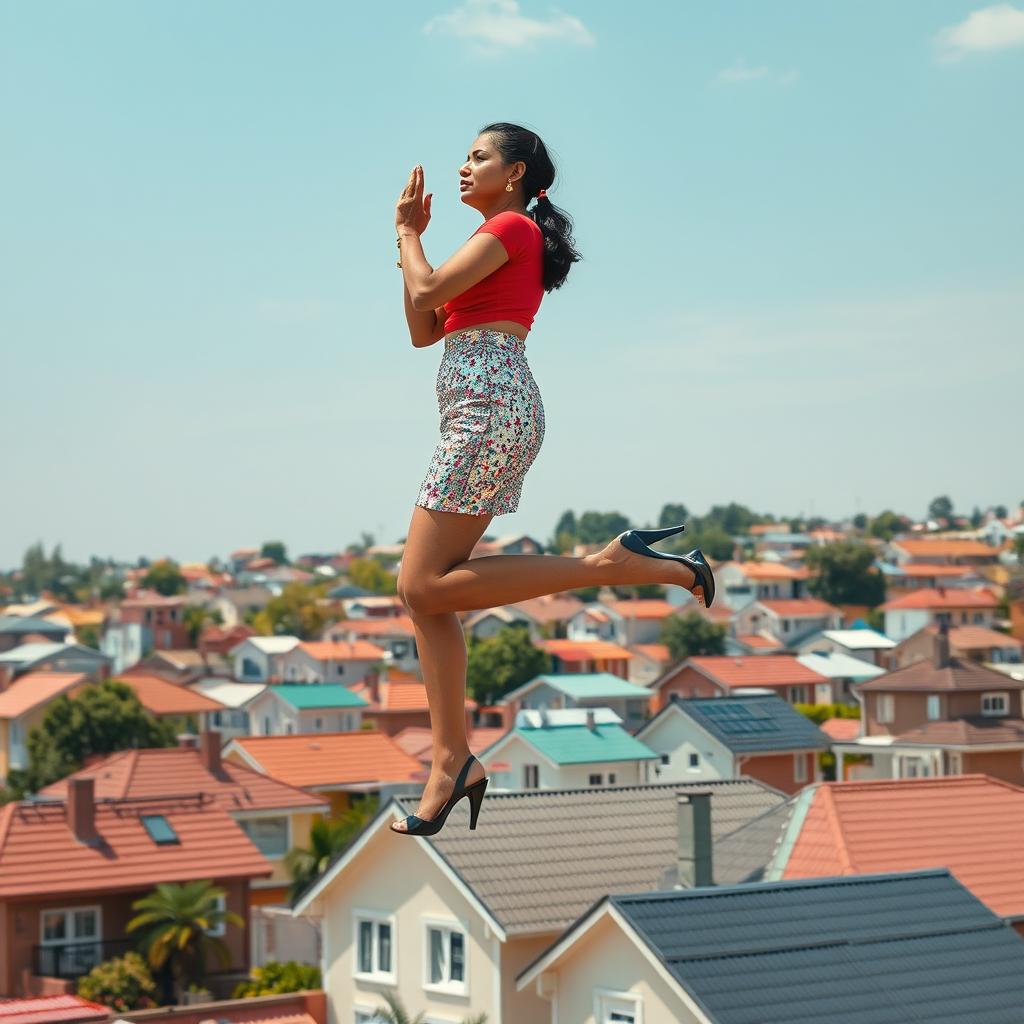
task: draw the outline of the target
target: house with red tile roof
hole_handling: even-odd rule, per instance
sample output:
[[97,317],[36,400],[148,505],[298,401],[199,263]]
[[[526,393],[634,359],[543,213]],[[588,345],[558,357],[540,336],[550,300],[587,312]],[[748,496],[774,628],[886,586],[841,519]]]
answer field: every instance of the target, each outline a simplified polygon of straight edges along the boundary
[[999,549],[977,540],[956,538],[910,538],[900,537],[890,541],[885,554],[900,567],[908,564],[957,565],[976,565],[994,564],[998,562]]
[[332,641],[310,641],[300,642],[282,655],[279,660],[280,678],[269,680],[273,682],[302,683],[337,683],[350,686],[366,678],[369,672],[385,660],[386,650],[375,643],[362,639]]
[[[393,736],[411,725],[430,726],[430,710],[424,680],[387,668],[379,671],[371,671],[364,680],[353,685],[350,689],[355,696],[367,702],[367,706],[360,711],[361,723],[370,723],[375,730],[388,736]],[[464,702],[468,732],[472,727],[473,718],[477,710],[477,702],[468,696],[464,696]]]
[[1024,874],[1020,869],[1020,852],[1024,847],[1024,789],[978,773],[954,777],[820,783],[802,791],[764,875],[767,880],[842,876],[901,871],[940,866],[948,868],[978,899],[1024,934]]
[[716,583],[716,592],[727,605],[738,610],[755,599],[792,599],[802,597],[806,582],[806,571],[788,566],[780,562],[768,561],[726,561],[715,569]]
[[141,670],[128,670],[116,676],[117,681],[123,682],[132,689],[142,706],[155,717],[194,722],[197,732],[207,729],[211,715],[226,710],[221,703],[189,687],[175,684],[157,675]]
[[795,656],[779,654],[749,657],[723,655],[690,657],[671,667],[648,687],[655,693],[656,712],[664,707],[673,694],[683,697],[708,697],[721,696],[745,688],[769,689],[790,703],[831,703],[832,681],[804,666]]
[[[271,875],[272,866],[240,827],[209,793],[135,799],[95,799],[93,777],[70,780],[65,801],[21,801],[6,804],[0,810],[0,992],[21,996],[72,991],[75,979],[99,962],[136,947],[136,941],[126,934],[126,924],[136,913],[130,904],[164,882],[185,882],[206,877],[226,890],[225,907],[246,918],[251,880]],[[227,925],[224,940],[231,954],[230,971],[248,970],[249,957],[248,929]]]
[[123,600],[105,616],[99,648],[112,659],[111,672],[117,673],[134,664],[155,648],[185,648],[190,646],[190,637],[183,611],[191,599],[188,595],[163,595],[153,590],[138,590],[135,594]]
[[360,640],[369,642],[391,655],[388,667],[408,671],[417,670],[419,662],[413,621],[408,614],[380,617],[367,617],[343,620],[329,624],[323,629],[322,640],[331,643]]
[[424,773],[419,761],[405,752],[392,738],[376,730],[362,730],[353,732],[234,738],[223,750],[224,761],[243,764],[291,786],[310,791],[328,800],[334,814],[346,810],[365,793],[389,794],[397,788],[408,788],[409,783],[424,783],[430,772]]
[[83,998],[77,995],[67,994],[33,997],[21,999],[0,999],[0,1024],[92,1024],[96,1022],[110,1022],[111,1012],[109,1007]]
[[552,671],[560,674],[578,672],[586,673],[606,672],[627,680],[629,676],[629,662],[634,657],[633,653],[624,647],[611,641],[594,640],[547,639],[541,641],[536,645],[548,653],[552,659]]
[[463,621],[464,631],[478,639],[489,639],[511,624],[524,624],[528,630],[532,642],[537,643],[546,636],[566,639],[568,621],[586,605],[578,596],[567,592],[542,597],[491,608],[470,611]]
[[629,682],[639,686],[647,686],[655,679],[661,675],[673,660],[668,645],[661,643],[650,643],[648,644],[632,644],[627,648],[634,656],[629,663]]
[[936,624],[941,616],[948,616],[950,625],[973,625],[992,629],[998,604],[996,596],[987,588],[949,588],[941,586],[914,590],[885,602],[880,608],[884,615],[884,634],[898,643],[926,626]]
[[651,643],[660,641],[663,625],[666,619],[679,614],[679,607],[663,599],[600,600],[587,604],[568,620],[566,633],[567,639],[575,641],[603,640],[626,646],[637,643]]
[[736,612],[734,633],[738,635],[767,634],[781,643],[789,650],[793,650],[803,640],[816,633],[826,629],[839,629],[843,623],[842,610],[828,603],[811,596],[793,599],[755,599]]
[[[1022,655],[1023,642],[1008,634],[978,625],[952,625],[949,630],[950,653],[955,657],[984,664],[989,663],[997,665],[1019,665],[1023,672]],[[933,622],[900,641],[889,654],[889,667],[894,669],[931,656],[939,624]]]

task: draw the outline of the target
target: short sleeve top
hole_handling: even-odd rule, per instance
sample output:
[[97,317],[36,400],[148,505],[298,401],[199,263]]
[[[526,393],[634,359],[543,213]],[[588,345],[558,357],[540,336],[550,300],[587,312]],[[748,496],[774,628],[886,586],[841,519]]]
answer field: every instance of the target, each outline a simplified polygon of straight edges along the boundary
[[543,296],[543,263],[544,241],[542,231],[531,216],[511,211],[503,211],[483,222],[472,235],[484,232],[498,236],[510,258],[497,269],[445,304],[446,317],[444,327],[446,334],[457,329],[491,321],[510,320],[531,328]]

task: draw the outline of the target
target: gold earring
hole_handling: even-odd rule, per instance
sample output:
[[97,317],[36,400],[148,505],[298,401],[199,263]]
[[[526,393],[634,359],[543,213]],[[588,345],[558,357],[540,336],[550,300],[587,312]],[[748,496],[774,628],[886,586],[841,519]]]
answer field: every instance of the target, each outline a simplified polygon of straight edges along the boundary
[[506,187],[506,191],[510,192],[514,191],[511,183],[511,179],[509,179],[507,184]]

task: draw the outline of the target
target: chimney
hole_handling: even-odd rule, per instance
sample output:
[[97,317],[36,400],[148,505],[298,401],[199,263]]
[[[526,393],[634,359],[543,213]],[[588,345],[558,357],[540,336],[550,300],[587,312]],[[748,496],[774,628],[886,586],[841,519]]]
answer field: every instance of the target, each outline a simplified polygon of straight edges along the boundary
[[377,668],[370,668],[367,672],[365,678],[370,699],[373,704],[380,704],[380,674]]
[[190,733],[181,733],[176,736],[178,747],[180,749],[195,749],[198,745],[198,737]]
[[713,885],[711,823],[711,795],[708,791],[677,795],[677,866],[679,882],[682,886],[688,888]]
[[588,729],[592,732],[595,730],[595,713],[593,709],[587,709],[586,714],[586,724]]
[[219,730],[207,729],[202,732],[200,739],[200,758],[204,769],[212,774],[219,774],[221,770],[221,734]]
[[0,667],[0,693],[8,688],[13,681],[15,669],[14,665],[5,665]]
[[76,778],[72,777],[67,780],[66,812],[67,823],[76,839],[83,844],[96,845],[100,838],[95,823],[94,779],[90,777]]
[[940,669],[945,667],[949,664],[950,658],[949,629],[949,613],[940,613],[938,631],[935,637],[933,657],[934,667]]

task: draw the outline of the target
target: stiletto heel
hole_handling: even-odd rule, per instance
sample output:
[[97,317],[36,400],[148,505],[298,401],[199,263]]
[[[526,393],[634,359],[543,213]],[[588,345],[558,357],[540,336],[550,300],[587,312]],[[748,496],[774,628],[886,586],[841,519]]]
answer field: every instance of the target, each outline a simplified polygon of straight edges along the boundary
[[629,531],[635,534],[645,543],[650,544],[682,532],[686,529],[684,524],[679,526],[648,530],[636,529]]
[[[710,608],[715,594],[715,580],[710,566],[699,549],[695,549],[685,555],[671,554],[654,550],[645,543],[646,535],[662,532],[654,531],[628,530],[618,536],[619,542],[628,549],[637,553],[652,557],[681,562],[694,573],[695,579],[691,592],[699,585],[702,590],[705,608]],[[680,532],[677,528],[671,532]]]
[[485,778],[466,789],[470,799],[470,816],[469,829],[475,830],[480,809],[489,779]]
[[434,835],[442,828],[449,813],[463,797],[469,796],[471,805],[470,828],[475,829],[483,796],[489,779],[487,776],[464,788],[464,783],[475,757],[471,753],[460,772],[451,795],[433,819],[424,819],[414,814],[409,815],[404,819],[408,827],[404,830],[394,828],[394,823],[389,826],[393,832],[404,835]]

